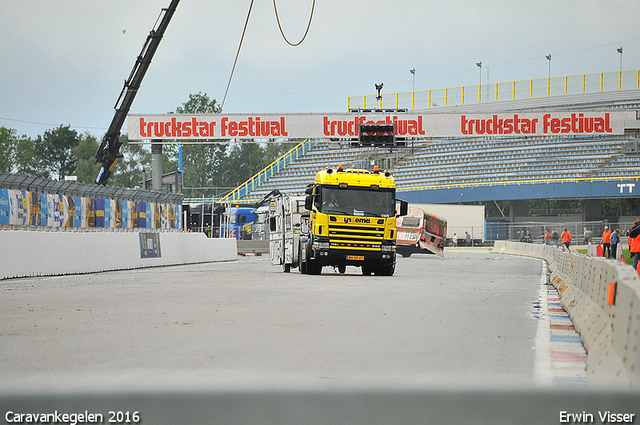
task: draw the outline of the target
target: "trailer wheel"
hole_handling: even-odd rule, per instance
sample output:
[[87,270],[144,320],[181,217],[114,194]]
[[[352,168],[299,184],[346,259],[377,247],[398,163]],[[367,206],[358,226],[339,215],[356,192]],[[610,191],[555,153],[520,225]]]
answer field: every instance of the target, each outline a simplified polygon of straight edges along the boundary
[[283,272],[285,273],[289,273],[291,268],[291,265],[289,264],[284,264],[283,267]]
[[344,274],[346,271],[346,265],[338,265],[338,271],[340,274]]

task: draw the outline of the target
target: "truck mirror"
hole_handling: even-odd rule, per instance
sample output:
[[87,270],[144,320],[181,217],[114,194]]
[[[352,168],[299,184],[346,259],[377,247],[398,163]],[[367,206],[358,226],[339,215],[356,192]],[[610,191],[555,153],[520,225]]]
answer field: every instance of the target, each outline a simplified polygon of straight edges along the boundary
[[313,195],[307,195],[305,199],[305,209],[309,211],[313,210],[312,209],[313,201]]
[[404,216],[406,216],[408,213],[408,202],[403,200],[399,200],[400,204],[400,210],[398,215],[397,213],[397,217]]

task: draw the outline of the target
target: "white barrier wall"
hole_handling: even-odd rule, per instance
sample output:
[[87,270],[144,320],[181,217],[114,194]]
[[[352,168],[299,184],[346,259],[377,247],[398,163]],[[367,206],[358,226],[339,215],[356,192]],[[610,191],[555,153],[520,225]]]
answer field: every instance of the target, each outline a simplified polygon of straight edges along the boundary
[[49,232],[18,230],[0,231],[0,279],[30,276],[74,274],[148,267],[216,261],[237,260],[237,248],[235,239],[211,239],[200,233],[168,232],[164,233],[112,232]]
[[562,305],[571,317],[575,328],[579,333],[588,355],[587,362],[587,373],[589,382],[611,386],[618,386],[640,388],[640,279],[638,273],[631,266],[612,260],[567,252],[551,246],[511,242],[497,241],[492,252],[529,256],[545,260],[549,265],[551,282],[558,290]]

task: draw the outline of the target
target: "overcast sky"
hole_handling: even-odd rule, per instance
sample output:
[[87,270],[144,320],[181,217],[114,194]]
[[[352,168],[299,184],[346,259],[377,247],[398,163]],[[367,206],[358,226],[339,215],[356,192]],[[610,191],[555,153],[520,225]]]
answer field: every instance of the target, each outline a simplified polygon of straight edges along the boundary
[[[416,69],[416,90],[477,84],[480,76],[475,62],[482,61],[482,83],[547,77],[549,64],[544,55],[552,54],[551,76],[618,71],[621,60],[616,48],[623,47],[623,69],[640,69],[640,0],[396,0],[317,0],[309,35],[299,47],[292,47],[284,42],[276,22],[272,0],[255,0],[245,39],[224,109],[226,113],[309,112],[345,112],[348,96],[375,93],[374,83],[384,83],[383,93],[412,90],[411,68]],[[113,117],[115,102],[162,7],[167,7],[171,0],[3,0],[0,18],[0,126],[16,129],[18,134],[34,137],[62,124],[101,138]],[[251,0],[220,1],[181,0],[132,107],[131,113],[169,113],[188,100],[188,94],[202,92],[222,102]],[[313,0],[276,0],[285,35],[293,42],[299,41],[307,25]]]

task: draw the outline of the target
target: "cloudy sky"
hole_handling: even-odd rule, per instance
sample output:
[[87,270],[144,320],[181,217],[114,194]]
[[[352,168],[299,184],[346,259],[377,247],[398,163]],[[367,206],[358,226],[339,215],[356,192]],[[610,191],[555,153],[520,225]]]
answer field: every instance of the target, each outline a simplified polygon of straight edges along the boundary
[[[623,69],[640,69],[640,33],[637,20],[640,15],[640,2],[636,0],[485,0],[317,0],[309,35],[299,47],[291,47],[283,40],[277,25],[272,0],[255,0],[241,53],[224,107],[226,113],[309,112],[345,112],[349,96],[375,93],[374,83],[384,83],[383,93],[411,91],[413,82],[409,70],[415,68],[416,91],[475,84],[480,80],[476,62],[482,61],[482,83],[545,78],[549,71],[545,55],[552,54],[551,76],[618,71],[621,62],[617,47],[623,47]],[[168,6],[171,0],[4,0],[0,17],[0,125],[34,137],[62,124],[101,137],[113,117],[115,102],[162,7]],[[251,0],[181,0],[132,107],[131,113],[168,113],[188,100],[189,93],[204,93],[222,102]],[[284,32],[291,42],[298,42],[306,28],[313,0],[276,0]]]

